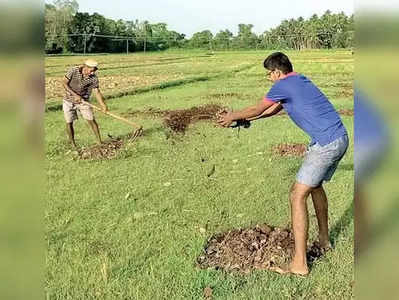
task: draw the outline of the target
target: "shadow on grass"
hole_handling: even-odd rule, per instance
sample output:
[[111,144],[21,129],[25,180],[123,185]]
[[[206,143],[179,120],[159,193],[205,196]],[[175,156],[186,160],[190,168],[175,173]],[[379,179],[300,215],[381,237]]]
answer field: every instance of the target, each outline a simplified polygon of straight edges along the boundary
[[333,226],[330,231],[330,239],[333,245],[334,247],[336,243],[336,242],[343,231],[345,231],[353,220],[354,212],[354,201],[352,201],[338,221]]
[[[348,228],[350,224],[353,220],[354,206],[354,202],[354,200],[345,211],[339,220],[335,223],[333,227],[330,231],[330,240],[332,244],[332,248],[335,248],[336,242],[341,234]],[[307,253],[308,265],[311,271],[316,262],[323,258],[325,254],[325,251],[321,249],[316,248],[312,247]]]

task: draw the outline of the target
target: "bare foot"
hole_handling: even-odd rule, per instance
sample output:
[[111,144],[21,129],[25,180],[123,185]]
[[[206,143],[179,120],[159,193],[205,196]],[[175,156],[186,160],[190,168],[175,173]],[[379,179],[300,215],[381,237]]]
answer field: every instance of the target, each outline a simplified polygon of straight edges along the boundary
[[292,261],[291,264],[287,267],[272,267],[269,269],[280,274],[285,274],[289,275],[290,274],[302,276],[307,276],[309,273],[308,267],[307,266],[299,265],[295,265]]
[[330,250],[332,249],[332,247],[331,243],[328,239],[326,240],[319,239],[319,241],[315,241],[314,244],[317,248],[318,246],[322,252],[325,253]]

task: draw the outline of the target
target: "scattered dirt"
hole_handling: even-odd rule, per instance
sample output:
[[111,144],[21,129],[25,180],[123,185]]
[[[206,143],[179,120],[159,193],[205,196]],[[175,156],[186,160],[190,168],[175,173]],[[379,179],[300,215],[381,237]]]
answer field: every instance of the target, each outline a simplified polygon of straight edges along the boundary
[[307,150],[307,146],[305,144],[297,143],[293,144],[289,144],[283,143],[272,147],[272,152],[281,156],[303,156]]
[[[197,259],[197,266],[202,269],[210,268],[221,269],[228,272],[235,271],[246,274],[255,269],[269,269],[276,266],[282,267],[288,264],[292,257],[294,250],[294,244],[293,235],[290,229],[275,227],[265,224],[257,225],[253,228],[241,229],[236,229],[223,233],[217,234],[209,238],[202,253]],[[315,242],[312,246],[308,247],[307,255],[309,263],[322,256],[325,252]]]
[[236,98],[241,99],[250,98],[250,96],[245,94],[236,93],[232,92],[228,92],[230,93],[216,93],[207,95],[206,98],[211,99],[229,98]]
[[340,111],[339,109],[339,113],[340,115],[349,116],[354,116],[354,110],[352,109],[341,109]]
[[130,111],[121,115],[129,117],[151,117],[155,118],[167,116],[166,115],[171,111],[167,110],[161,110],[157,108],[149,107],[151,108],[149,108],[145,110],[136,110]]
[[187,128],[189,124],[196,122],[200,120],[209,120],[216,121],[218,112],[219,112],[225,109],[219,105],[215,104],[208,104],[203,106],[197,107],[193,107],[189,109],[181,110],[175,110],[167,112],[164,118],[164,124],[172,130],[172,131],[177,132],[184,133]]

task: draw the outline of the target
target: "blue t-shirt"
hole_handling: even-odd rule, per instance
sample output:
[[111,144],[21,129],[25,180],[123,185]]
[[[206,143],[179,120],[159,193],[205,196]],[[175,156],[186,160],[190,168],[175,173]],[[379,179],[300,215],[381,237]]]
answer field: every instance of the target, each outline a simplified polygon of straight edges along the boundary
[[275,83],[265,97],[274,102],[280,102],[287,113],[296,125],[299,127],[311,137],[311,144],[318,143],[323,146],[332,142],[336,139],[348,133],[347,132],[337,112],[327,98],[309,79],[302,75],[293,72],[288,74],[285,78],[280,80]]

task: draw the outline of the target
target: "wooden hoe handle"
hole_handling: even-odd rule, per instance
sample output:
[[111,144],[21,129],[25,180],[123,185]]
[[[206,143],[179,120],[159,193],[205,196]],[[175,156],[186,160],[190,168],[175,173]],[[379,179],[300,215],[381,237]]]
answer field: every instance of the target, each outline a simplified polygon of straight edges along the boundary
[[86,101],[84,101],[82,102],[97,110],[98,111],[99,111],[114,118],[124,122],[130,125],[139,129],[143,128],[142,127],[142,126],[138,124],[120,116],[110,112],[109,111],[105,112],[100,108]]

